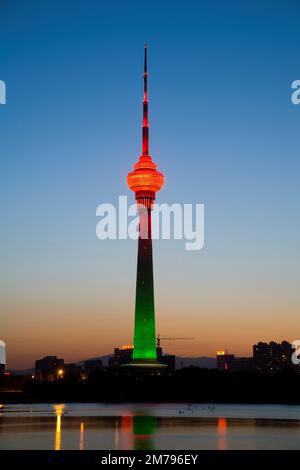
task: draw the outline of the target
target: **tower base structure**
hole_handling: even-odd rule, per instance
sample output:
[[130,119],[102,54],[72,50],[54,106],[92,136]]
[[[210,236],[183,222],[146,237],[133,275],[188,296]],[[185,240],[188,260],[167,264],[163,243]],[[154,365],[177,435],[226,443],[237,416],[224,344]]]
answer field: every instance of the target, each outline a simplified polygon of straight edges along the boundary
[[129,363],[128,364],[124,364],[123,367],[138,368],[159,369],[163,369],[167,367],[167,365],[165,364],[159,363],[158,361],[154,360],[140,360],[134,359],[136,360],[133,360]]

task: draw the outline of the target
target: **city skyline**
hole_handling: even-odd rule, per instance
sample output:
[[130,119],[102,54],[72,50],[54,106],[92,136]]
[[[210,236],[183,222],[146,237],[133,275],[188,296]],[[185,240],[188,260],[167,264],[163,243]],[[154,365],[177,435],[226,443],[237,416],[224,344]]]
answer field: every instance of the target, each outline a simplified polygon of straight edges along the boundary
[[138,154],[140,140],[141,48],[146,40],[151,47],[151,146],[154,158],[169,176],[160,198],[169,203],[205,203],[205,247],[200,252],[186,252],[182,241],[158,240],[154,242],[154,269],[157,322],[157,333],[167,336],[194,336],[194,341],[174,343],[168,352],[183,356],[214,356],[217,350],[226,348],[238,355],[247,356],[257,341],[295,341],[299,325],[299,191],[298,187],[300,110],[290,102],[291,82],[299,77],[299,29],[296,3],[264,0],[241,6],[235,1],[210,5],[209,1],[161,4],[157,1],[146,7],[140,3],[108,5],[79,1],[73,10],[62,0],[59,16],[49,0],[40,9],[37,0],[30,0],[23,6],[13,1],[2,3],[0,41],[6,46],[0,51],[1,77],[7,85],[7,103],[0,107],[1,149],[0,189],[2,222],[0,241],[2,266],[0,284],[1,338],[7,345],[7,367],[23,369],[45,354],[61,356],[70,362],[111,353],[114,346],[132,343],[136,257],[136,244],[133,240],[99,241],[95,234],[97,205],[103,202],[116,203],[120,194],[130,195],[123,178]]

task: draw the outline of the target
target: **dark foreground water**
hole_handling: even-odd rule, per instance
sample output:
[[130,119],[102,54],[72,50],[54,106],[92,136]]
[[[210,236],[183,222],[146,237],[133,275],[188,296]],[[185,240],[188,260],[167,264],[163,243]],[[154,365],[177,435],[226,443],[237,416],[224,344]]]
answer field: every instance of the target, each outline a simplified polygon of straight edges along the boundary
[[217,449],[221,450],[232,449],[300,449],[300,406],[268,405],[234,405],[186,404],[126,404],[110,405],[94,403],[90,404],[75,404],[0,405],[0,449],[120,449]]

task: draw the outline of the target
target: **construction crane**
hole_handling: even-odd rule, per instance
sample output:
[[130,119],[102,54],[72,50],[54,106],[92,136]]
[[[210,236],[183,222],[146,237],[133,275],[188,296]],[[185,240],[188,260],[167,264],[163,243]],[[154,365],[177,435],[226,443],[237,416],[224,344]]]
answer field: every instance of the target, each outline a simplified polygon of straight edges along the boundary
[[196,338],[192,337],[162,337],[158,334],[156,339],[157,343],[157,346],[159,349],[161,341],[168,340],[193,340]]

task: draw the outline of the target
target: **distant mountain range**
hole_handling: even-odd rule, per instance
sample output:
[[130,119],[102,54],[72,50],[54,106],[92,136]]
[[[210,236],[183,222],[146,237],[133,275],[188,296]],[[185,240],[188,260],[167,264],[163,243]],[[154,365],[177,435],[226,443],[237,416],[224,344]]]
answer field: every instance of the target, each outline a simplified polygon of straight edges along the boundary
[[203,356],[197,357],[177,357],[176,355],[176,369],[182,368],[183,367],[196,366],[202,368],[212,369],[217,367],[217,362],[216,358],[212,357],[201,357]]
[[[194,366],[202,368],[212,369],[217,367],[216,358],[212,357],[207,357],[203,356],[197,357],[184,357],[176,356],[176,370],[185,367]],[[102,360],[104,366],[107,367],[109,358],[113,356],[110,354],[102,356],[99,356],[79,361],[75,364],[83,365],[84,361],[91,360]],[[18,370],[11,370],[17,375],[30,375],[34,374],[34,368],[28,368],[30,369]]]
[[33,375],[35,371],[35,369],[33,368],[21,370],[16,370],[8,368],[8,370],[11,370],[13,374],[18,375]]

